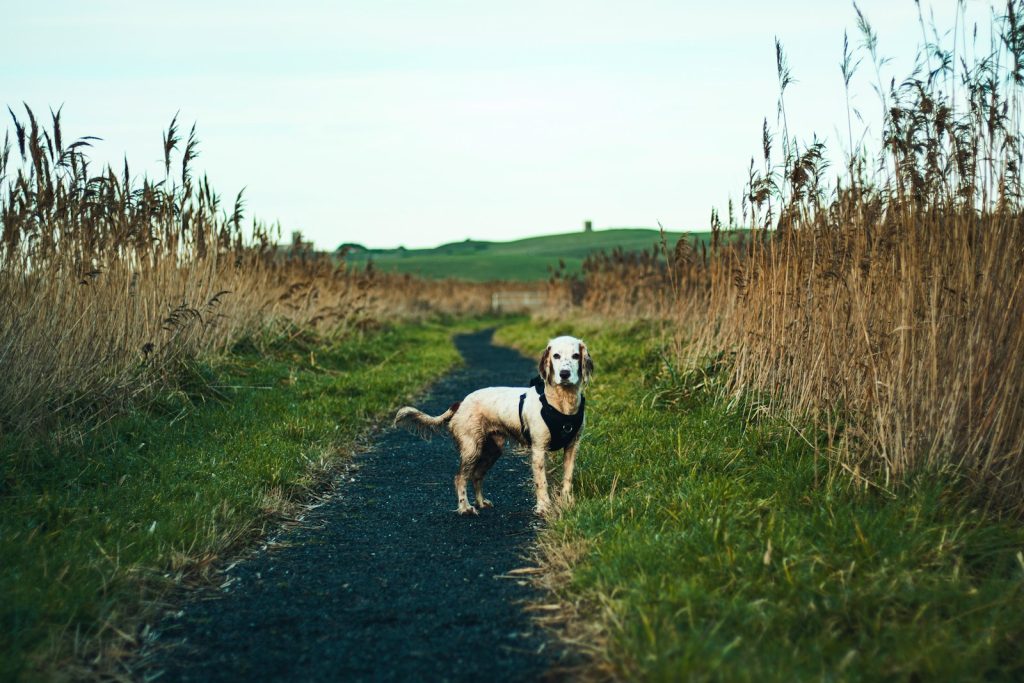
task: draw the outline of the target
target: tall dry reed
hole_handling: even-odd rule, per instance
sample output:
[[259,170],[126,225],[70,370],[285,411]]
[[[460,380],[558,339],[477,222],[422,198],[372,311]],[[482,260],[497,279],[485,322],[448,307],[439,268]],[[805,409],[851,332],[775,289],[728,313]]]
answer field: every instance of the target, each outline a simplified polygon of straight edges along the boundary
[[[918,69],[905,80],[877,78],[885,112],[880,150],[854,146],[842,172],[830,183],[823,143],[800,144],[785,127],[785,91],[792,81],[781,45],[777,45],[781,132],[763,127],[763,167],[752,163],[740,242],[730,238],[713,214],[714,237],[707,255],[684,243],[662,250],[662,256],[613,254],[588,261],[581,281],[557,280],[552,287],[599,314],[653,314],[674,322],[686,354],[730,353],[732,391],[765,396],[768,405],[816,420],[831,438],[833,456],[845,467],[882,485],[923,467],[957,466],[985,483],[1000,501],[1018,506],[1024,492],[1024,218],[1021,205],[1021,94],[1024,83],[1024,2],[1008,2],[994,29],[997,40],[990,54],[971,60],[957,48],[964,36],[954,32],[951,47],[929,42],[920,56]],[[864,59],[883,72],[877,39],[865,16],[858,15]],[[847,89],[859,59],[845,40],[841,70]]]
[[200,355],[220,352],[244,336],[260,338],[312,328],[336,336],[376,321],[489,310],[492,286],[431,282],[348,267],[343,260],[314,252],[300,239],[290,246],[275,244],[275,230],[256,221],[244,226],[242,194],[225,205],[206,179],[192,175],[198,148],[194,127],[187,136],[180,135],[176,116],[163,137],[164,179],[133,178],[130,169],[94,168],[85,154],[95,138],[65,139],[59,110],[44,126],[27,106],[21,118],[11,110],[14,136],[8,133],[0,150],[0,353],[0,433],[62,424],[77,427],[138,404],[160,388],[175,385]]

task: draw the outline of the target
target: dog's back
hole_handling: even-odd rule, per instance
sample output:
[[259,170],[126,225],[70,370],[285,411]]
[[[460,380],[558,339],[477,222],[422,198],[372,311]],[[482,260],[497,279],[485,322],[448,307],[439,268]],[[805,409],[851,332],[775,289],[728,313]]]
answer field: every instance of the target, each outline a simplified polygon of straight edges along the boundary
[[519,398],[526,392],[528,400],[534,398],[529,395],[534,393],[527,388],[517,387],[488,387],[472,392],[463,399],[460,412],[452,421],[451,428],[455,430],[464,427],[475,428],[483,433],[492,432],[506,433],[510,435],[516,433],[519,422]]

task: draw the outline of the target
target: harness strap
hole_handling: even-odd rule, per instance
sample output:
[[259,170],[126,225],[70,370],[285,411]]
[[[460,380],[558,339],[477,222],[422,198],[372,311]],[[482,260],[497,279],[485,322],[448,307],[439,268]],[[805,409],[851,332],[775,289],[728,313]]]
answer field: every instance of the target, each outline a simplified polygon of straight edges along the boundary
[[520,397],[519,404],[519,417],[521,432],[527,444],[532,446],[532,440],[528,430],[525,425],[523,417],[523,408],[527,394],[523,393]]

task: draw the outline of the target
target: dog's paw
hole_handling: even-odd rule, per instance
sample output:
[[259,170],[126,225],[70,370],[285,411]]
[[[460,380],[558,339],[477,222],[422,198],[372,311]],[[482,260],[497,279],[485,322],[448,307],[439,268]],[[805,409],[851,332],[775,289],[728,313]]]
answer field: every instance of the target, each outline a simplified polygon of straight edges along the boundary
[[472,505],[468,505],[464,506],[460,506],[456,511],[461,516],[475,515],[479,514],[478,510]]
[[534,514],[540,517],[547,517],[552,513],[552,508],[550,504],[544,505],[537,504],[534,509]]
[[482,501],[478,501],[478,504],[481,509],[493,508],[494,506],[491,501],[487,499],[483,499]]

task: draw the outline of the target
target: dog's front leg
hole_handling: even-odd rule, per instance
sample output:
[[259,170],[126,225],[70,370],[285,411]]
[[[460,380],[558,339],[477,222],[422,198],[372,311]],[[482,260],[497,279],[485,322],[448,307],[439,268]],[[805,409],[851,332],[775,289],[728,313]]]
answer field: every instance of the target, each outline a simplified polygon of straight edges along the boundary
[[531,461],[536,492],[536,501],[535,513],[539,515],[544,515],[549,512],[551,505],[548,490],[545,465],[546,451],[544,447],[535,444],[532,448],[532,454]]
[[579,439],[577,438],[564,449],[564,464],[563,479],[561,493],[561,505],[568,506],[574,502],[572,491],[572,481],[576,456],[578,451]]

